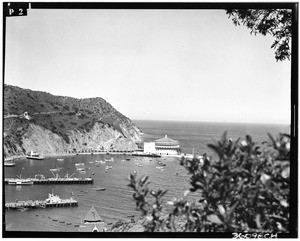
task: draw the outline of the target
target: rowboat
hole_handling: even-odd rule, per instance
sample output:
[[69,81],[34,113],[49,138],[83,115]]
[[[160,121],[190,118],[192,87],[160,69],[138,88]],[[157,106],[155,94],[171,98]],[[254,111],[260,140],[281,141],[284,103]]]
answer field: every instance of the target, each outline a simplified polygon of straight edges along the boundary
[[98,191],[102,191],[107,189],[103,187],[102,187],[93,187],[93,190]]

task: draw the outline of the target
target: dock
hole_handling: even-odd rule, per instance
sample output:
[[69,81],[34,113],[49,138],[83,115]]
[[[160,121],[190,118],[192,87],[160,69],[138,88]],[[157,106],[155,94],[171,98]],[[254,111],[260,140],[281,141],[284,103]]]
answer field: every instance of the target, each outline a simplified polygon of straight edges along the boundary
[[20,210],[25,209],[42,208],[61,207],[75,207],[79,206],[77,200],[73,199],[72,197],[68,199],[61,199],[57,196],[52,193],[53,194],[50,193],[48,198],[45,200],[38,200],[32,201],[34,200],[23,201],[9,202],[5,203],[5,209],[8,210]]
[[21,186],[24,182],[32,182],[32,184],[93,184],[93,181],[95,181],[91,178],[44,178],[40,179],[36,178],[28,178],[24,179],[14,178],[5,178],[4,183],[7,184],[14,185],[18,185],[19,182]]

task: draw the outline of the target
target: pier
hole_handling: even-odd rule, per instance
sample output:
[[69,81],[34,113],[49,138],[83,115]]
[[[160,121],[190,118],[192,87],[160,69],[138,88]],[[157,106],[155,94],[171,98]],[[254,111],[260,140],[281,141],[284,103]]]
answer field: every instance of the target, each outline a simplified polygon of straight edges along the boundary
[[6,203],[5,204],[5,209],[8,210],[20,210],[36,208],[42,208],[61,207],[75,207],[79,206],[77,200],[73,199],[72,197],[68,199],[61,199],[57,196],[52,193],[50,193],[48,198],[45,200],[38,200],[32,201],[34,200],[10,202]]
[[95,181],[91,178],[40,178],[42,179],[34,178],[28,178],[24,179],[14,178],[5,178],[4,182],[6,183],[4,184],[15,185],[23,185],[23,183],[27,183],[29,182],[32,184],[93,184],[93,181]]

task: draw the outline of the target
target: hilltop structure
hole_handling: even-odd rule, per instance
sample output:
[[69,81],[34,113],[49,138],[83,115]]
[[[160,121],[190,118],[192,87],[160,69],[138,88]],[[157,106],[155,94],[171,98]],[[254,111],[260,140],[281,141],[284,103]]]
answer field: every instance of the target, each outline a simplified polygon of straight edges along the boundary
[[150,154],[169,155],[179,155],[180,153],[180,144],[178,140],[174,140],[167,137],[167,135],[165,135],[165,137],[154,141],[152,142],[144,142],[144,153]]

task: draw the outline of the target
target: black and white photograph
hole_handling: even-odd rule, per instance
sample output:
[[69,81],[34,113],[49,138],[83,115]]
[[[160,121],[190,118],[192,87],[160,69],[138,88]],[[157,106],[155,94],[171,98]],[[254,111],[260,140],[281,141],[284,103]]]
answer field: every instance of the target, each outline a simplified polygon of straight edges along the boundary
[[298,3],[223,3],[177,2],[171,3],[121,2],[3,2],[3,34],[2,127],[2,238],[52,237],[159,238],[278,238],[298,236],[298,9]]

